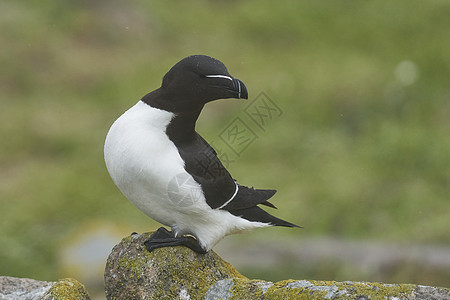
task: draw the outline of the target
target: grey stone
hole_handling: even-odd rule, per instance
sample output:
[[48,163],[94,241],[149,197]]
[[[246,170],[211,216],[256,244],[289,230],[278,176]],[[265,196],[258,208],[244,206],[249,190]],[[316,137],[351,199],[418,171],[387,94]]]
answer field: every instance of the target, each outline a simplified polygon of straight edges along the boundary
[[10,277],[6,276],[0,276],[0,300],[57,300],[64,299],[85,300],[89,300],[90,298],[84,286],[79,282],[74,279],[63,279],[56,282],[39,281],[34,279]]
[[4,300],[21,299],[25,300],[32,299],[38,299],[41,297],[53,286],[54,282],[38,281],[33,279],[23,278],[19,278],[4,276],[0,276],[0,299]]
[[217,282],[212,286],[209,288],[206,294],[205,300],[217,300],[221,299],[226,300],[230,299],[233,295],[232,291],[231,293],[231,288],[232,288],[234,284],[232,280],[233,279],[224,279],[226,280],[221,280]]
[[419,285],[418,284],[415,290],[415,299],[440,300],[446,300],[450,299],[450,290],[445,288],[439,288],[427,286]]

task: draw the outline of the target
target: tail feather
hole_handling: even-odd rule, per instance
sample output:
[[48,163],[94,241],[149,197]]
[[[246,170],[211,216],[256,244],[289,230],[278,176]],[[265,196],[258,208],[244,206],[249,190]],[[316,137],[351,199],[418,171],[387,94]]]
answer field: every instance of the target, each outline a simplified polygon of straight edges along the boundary
[[270,202],[268,201],[266,201],[259,204],[265,205],[272,208],[277,209],[277,207]]
[[268,213],[262,209],[256,206],[248,208],[233,210],[228,210],[232,214],[241,217],[250,221],[256,222],[267,223],[274,226],[295,227],[302,228],[302,227],[278,218]]

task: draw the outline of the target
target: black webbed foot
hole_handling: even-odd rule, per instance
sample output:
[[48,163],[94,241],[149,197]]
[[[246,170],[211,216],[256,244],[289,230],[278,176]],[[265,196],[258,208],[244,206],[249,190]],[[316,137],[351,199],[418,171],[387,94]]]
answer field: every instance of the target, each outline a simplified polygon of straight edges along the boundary
[[163,227],[160,227],[157,231],[153,233],[147,241],[151,239],[156,239],[173,238],[174,236],[174,234],[170,231]]
[[144,242],[146,249],[150,252],[157,248],[179,246],[185,246],[198,253],[203,254],[208,253],[200,245],[197,240],[192,237],[185,236],[179,237],[175,237],[173,233],[162,227],[161,227]]

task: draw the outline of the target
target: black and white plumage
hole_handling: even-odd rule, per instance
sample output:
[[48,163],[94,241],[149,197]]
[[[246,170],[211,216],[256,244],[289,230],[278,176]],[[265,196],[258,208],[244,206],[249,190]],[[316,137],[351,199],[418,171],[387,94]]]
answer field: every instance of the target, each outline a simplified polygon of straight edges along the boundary
[[[259,204],[275,208],[268,200],[277,191],[248,188],[236,182],[222,164],[213,148],[195,131],[196,120],[205,104],[216,99],[237,98],[248,99],[247,89],[241,81],[231,76],[223,63],[211,57],[200,55],[195,55],[186,58],[174,65],[164,77],[161,87],[146,95],[113,123],[107,135],[104,148],[106,166],[114,182],[125,196],[138,208],[151,218],[171,228],[172,232],[161,228],[145,244],[149,251],[159,247],[179,245],[185,245],[198,252],[205,253],[226,235],[261,227],[274,226],[299,227],[293,224],[274,217],[260,208]],[[177,190],[179,198],[184,199],[183,206],[171,197],[170,185],[180,177],[190,182],[190,188]]]

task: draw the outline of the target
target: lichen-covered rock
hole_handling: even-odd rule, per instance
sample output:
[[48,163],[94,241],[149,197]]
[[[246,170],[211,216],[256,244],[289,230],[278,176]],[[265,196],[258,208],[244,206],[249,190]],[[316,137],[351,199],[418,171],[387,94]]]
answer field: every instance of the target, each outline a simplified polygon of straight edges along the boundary
[[204,296],[210,286],[223,279],[236,278],[246,278],[237,272],[235,268],[223,260],[212,251],[206,254],[198,254],[185,247],[171,247],[156,249],[150,253],[144,248],[144,241],[149,238],[152,233],[136,234],[123,239],[112,251],[107,261],[105,272],[105,285],[107,299],[198,299]]
[[52,287],[44,294],[40,300],[58,300],[62,299],[83,300],[90,300],[89,294],[83,284],[76,280],[71,278],[65,278],[67,279],[62,279],[54,283]]
[[260,280],[251,280],[238,273],[235,268],[223,260],[212,251],[206,254],[198,254],[185,247],[172,247],[156,249],[150,253],[144,248],[144,241],[149,238],[152,232],[140,235],[132,235],[122,240],[113,250],[108,259],[105,272],[106,292],[107,299],[204,299],[208,300],[227,299],[373,299],[450,299],[450,289],[439,288],[408,284],[391,284],[356,282],[345,282],[302,280],[286,280],[274,283]]
[[377,299],[406,299],[425,300],[429,299],[438,300],[450,299],[450,289],[408,284],[391,284],[360,282],[342,282],[326,281],[304,280],[286,280],[274,283],[262,281],[236,279],[219,281],[208,289],[205,300],[220,299],[292,299],[356,299],[360,300]]
[[42,300],[60,300],[65,299],[86,300],[90,299],[85,287],[81,283],[74,279],[63,279],[56,282],[48,282],[25,278],[19,278],[4,276],[0,276],[0,299],[15,300],[26,300],[30,299],[35,300],[37,299]]

